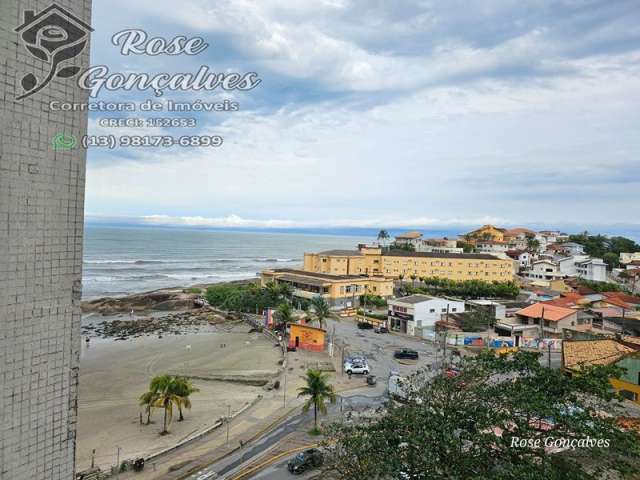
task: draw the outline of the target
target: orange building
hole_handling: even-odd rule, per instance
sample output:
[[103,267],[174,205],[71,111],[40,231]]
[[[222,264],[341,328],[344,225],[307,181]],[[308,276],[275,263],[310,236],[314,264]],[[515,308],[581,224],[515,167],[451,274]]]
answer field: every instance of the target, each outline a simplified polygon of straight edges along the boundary
[[289,339],[288,346],[292,348],[314,351],[319,352],[323,351],[325,347],[325,339],[326,331],[320,328],[314,327],[307,325],[291,323],[293,324],[289,324]]

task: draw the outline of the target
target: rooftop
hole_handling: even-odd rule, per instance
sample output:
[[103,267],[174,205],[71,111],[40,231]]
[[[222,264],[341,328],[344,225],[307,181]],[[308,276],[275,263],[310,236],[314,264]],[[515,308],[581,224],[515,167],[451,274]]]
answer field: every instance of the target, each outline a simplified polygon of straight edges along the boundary
[[345,256],[360,256],[363,254],[358,250],[352,250],[332,249],[334,250],[329,250],[323,251],[318,253],[318,255]]
[[517,315],[525,316],[531,318],[543,318],[544,320],[555,321],[559,321],[577,312],[575,310],[568,308],[545,303],[536,303],[516,312]]
[[427,301],[433,300],[435,297],[419,294],[410,295],[410,296],[394,299],[389,302],[395,303],[418,304]]
[[302,270],[282,268],[283,269],[277,269],[271,270],[276,273],[280,273],[292,275],[299,277],[303,277],[314,278],[328,281],[351,280],[367,280],[367,278],[362,276],[354,275],[336,275],[323,273],[311,272],[306,271]]
[[411,232],[407,232],[399,234],[394,237],[397,239],[415,239],[420,238],[422,237],[422,233],[415,231],[409,231]]
[[414,252],[402,250],[391,250],[382,252],[382,256],[396,256],[415,257],[438,258],[463,259],[492,260],[499,260],[499,258],[493,255],[487,254],[457,253],[447,253],[425,252]]
[[626,356],[634,352],[635,350],[611,339],[602,340],[568,341],[563,342],[563,364],[565,368],[574,369],[584,366],[597,365],[608,365],[616,362]]

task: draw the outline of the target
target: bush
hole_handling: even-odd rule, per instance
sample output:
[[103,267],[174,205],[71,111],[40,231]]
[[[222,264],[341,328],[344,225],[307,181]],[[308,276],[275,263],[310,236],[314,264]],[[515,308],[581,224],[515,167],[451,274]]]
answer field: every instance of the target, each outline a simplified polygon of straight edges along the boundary
[[442,295],[453,296],[463,298],[478,298],[482,297],[497,298],[506,298],[513,299],[519,294],[519,286],[514,281],[500,282],[488,282],[480,280],[470,280],[458,281],[437,277],[428,277],[420,280],[426,286],[420,287],[405,286],[406,293],[422,293],[434,295]]
[[191,287],[183,290],[183,293],[195,294],[199,294],[202,293],[202,289],[197,287]]

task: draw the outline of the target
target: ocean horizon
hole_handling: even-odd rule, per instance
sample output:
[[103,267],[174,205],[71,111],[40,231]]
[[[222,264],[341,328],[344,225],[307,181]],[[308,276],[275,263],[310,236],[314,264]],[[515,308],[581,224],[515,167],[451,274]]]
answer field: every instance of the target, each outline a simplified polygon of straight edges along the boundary
[[[104,225],[87,223],[85,227],[83,267],[83,300],[107,296],[119,296],[170,287],[187,287],[194,284],[213,283],[254,278],[265,268],[297,268],[302,266],[304,253],[332,249],[355,249],[358,243],[373,243],[380,229],[366,228],[263,229],[255,228],[236,228],[232,229],[135,225]],[[455,237],[468,229],[417,229],[429,237]],[[625,235],[637,241],[639,232],[607,232],[611,235]],[[406,229],[388,229],[391,236]]]

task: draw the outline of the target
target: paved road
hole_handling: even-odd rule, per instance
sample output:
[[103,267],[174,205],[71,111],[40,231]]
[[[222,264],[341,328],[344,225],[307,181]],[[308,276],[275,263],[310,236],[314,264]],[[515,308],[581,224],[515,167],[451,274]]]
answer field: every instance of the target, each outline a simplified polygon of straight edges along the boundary
[[220,461],[189,476],[187,480],[207,480],[211,479],[222,478],[238,469],[240,466],[263,453],[266,449],[273,445],[291,433],[297,430],[306,422],[312,420],[312,412],[303,413],[301,412],[288,418],[276,428],[258,439],[252,442],[244,448],[232,454]]

